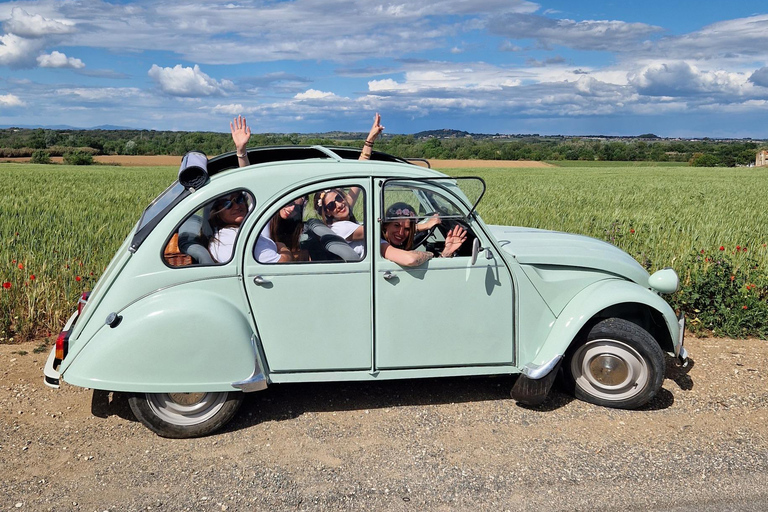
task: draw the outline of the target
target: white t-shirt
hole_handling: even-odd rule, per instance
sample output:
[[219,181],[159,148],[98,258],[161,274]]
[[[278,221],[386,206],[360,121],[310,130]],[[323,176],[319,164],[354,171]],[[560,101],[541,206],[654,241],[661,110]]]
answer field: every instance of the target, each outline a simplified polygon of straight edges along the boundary
[[336,221],[329,226],[332,230],[335,233],[347,241],[348,245],[362,258],[364,256],[365,248],[365,240],[346,240],[362,225],[351,221]]
[[254,247],[254,256],[259,263],[276,263],[280,260],[280,255],[277,251],[277,246],[273,240],[269,237],[269,225],[267,225],[260,234]]
[[222,263],[228,261],[232,255],[234,244],[238,231],[238,227],[226,227],[217,231],[214,236],[210,241],[208,249],[215,262]]

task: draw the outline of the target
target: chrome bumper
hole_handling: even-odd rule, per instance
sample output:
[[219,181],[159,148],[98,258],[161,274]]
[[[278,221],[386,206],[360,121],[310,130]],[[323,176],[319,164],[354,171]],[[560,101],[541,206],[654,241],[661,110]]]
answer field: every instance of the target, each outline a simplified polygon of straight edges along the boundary
[[55,356],[56,348],[54,347],[51,351],[46,362],[44,369],[44,381],[47,386],[58,389],[60,386],[60,374],[54,366],[55,362]]
[[675,356],[676,356],[678,365],[685,368],[688,364],[688,353],[684,346],[685,318],[683,313],[681,313],[678,319],[679,331],[678,338],[678,342],[675,348]]

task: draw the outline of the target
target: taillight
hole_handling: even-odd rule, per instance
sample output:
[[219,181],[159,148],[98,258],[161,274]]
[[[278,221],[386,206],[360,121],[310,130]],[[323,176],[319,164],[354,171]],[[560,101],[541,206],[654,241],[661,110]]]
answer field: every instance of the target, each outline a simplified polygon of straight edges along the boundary
[[70,331],[62,331],[58,336],[56,341],[55,348],[55,358],[60,361],[64,359],[68,350],[68,342]]

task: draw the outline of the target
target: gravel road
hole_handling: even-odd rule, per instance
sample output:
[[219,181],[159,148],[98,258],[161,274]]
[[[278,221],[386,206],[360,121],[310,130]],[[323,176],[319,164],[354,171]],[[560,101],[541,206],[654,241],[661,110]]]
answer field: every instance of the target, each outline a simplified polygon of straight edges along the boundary
[[0,469],[0,510],[104,511],[161,510],[376,510],[399,511],[428,510],[661,510],[665,511],[768,510],[768,425],[766,421],[768,343],[762,340],[686,339],[693,363],[688,372],[669,366],[662,393],[646,408],[635,411],[611,410],[576,401],[556,389],[540,408],[519,407],[509,396],[512,378],[439,379],[370,383],[278,385],[248,396],[232,424],[210,437],[188,440],[160,439],[133,419],[125,397],[65,385],[59,390],[48,389],[41,380],[46,354],[32,352],[40,344],[0,345]]

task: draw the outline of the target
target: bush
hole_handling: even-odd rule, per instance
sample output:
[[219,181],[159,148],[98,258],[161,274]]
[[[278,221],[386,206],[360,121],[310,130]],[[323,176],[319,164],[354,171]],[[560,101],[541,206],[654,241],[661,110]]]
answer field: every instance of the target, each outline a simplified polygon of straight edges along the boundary
[[65,164],[72,165],[89,165],[93,164],[93,158],[92,154],[79,150],[68,152],[63,155],[63,160]]
[[46,151],[40,149],[33,152],[30,159],[30,162],[36,164],[51,164],[50,154]]
[[687,270],[685,275],[681,276],[681,289],[674,298],[672,305],[686,314],[686,328],[697,334],[708,334],[741,338],[754,336],[765,339],[768,334],[768,280],[754,259],[747,254],[747,249],[737,246],[735,250],[727,251],[723,246],[708,255],[705,250],[693,254],[684,266]]

